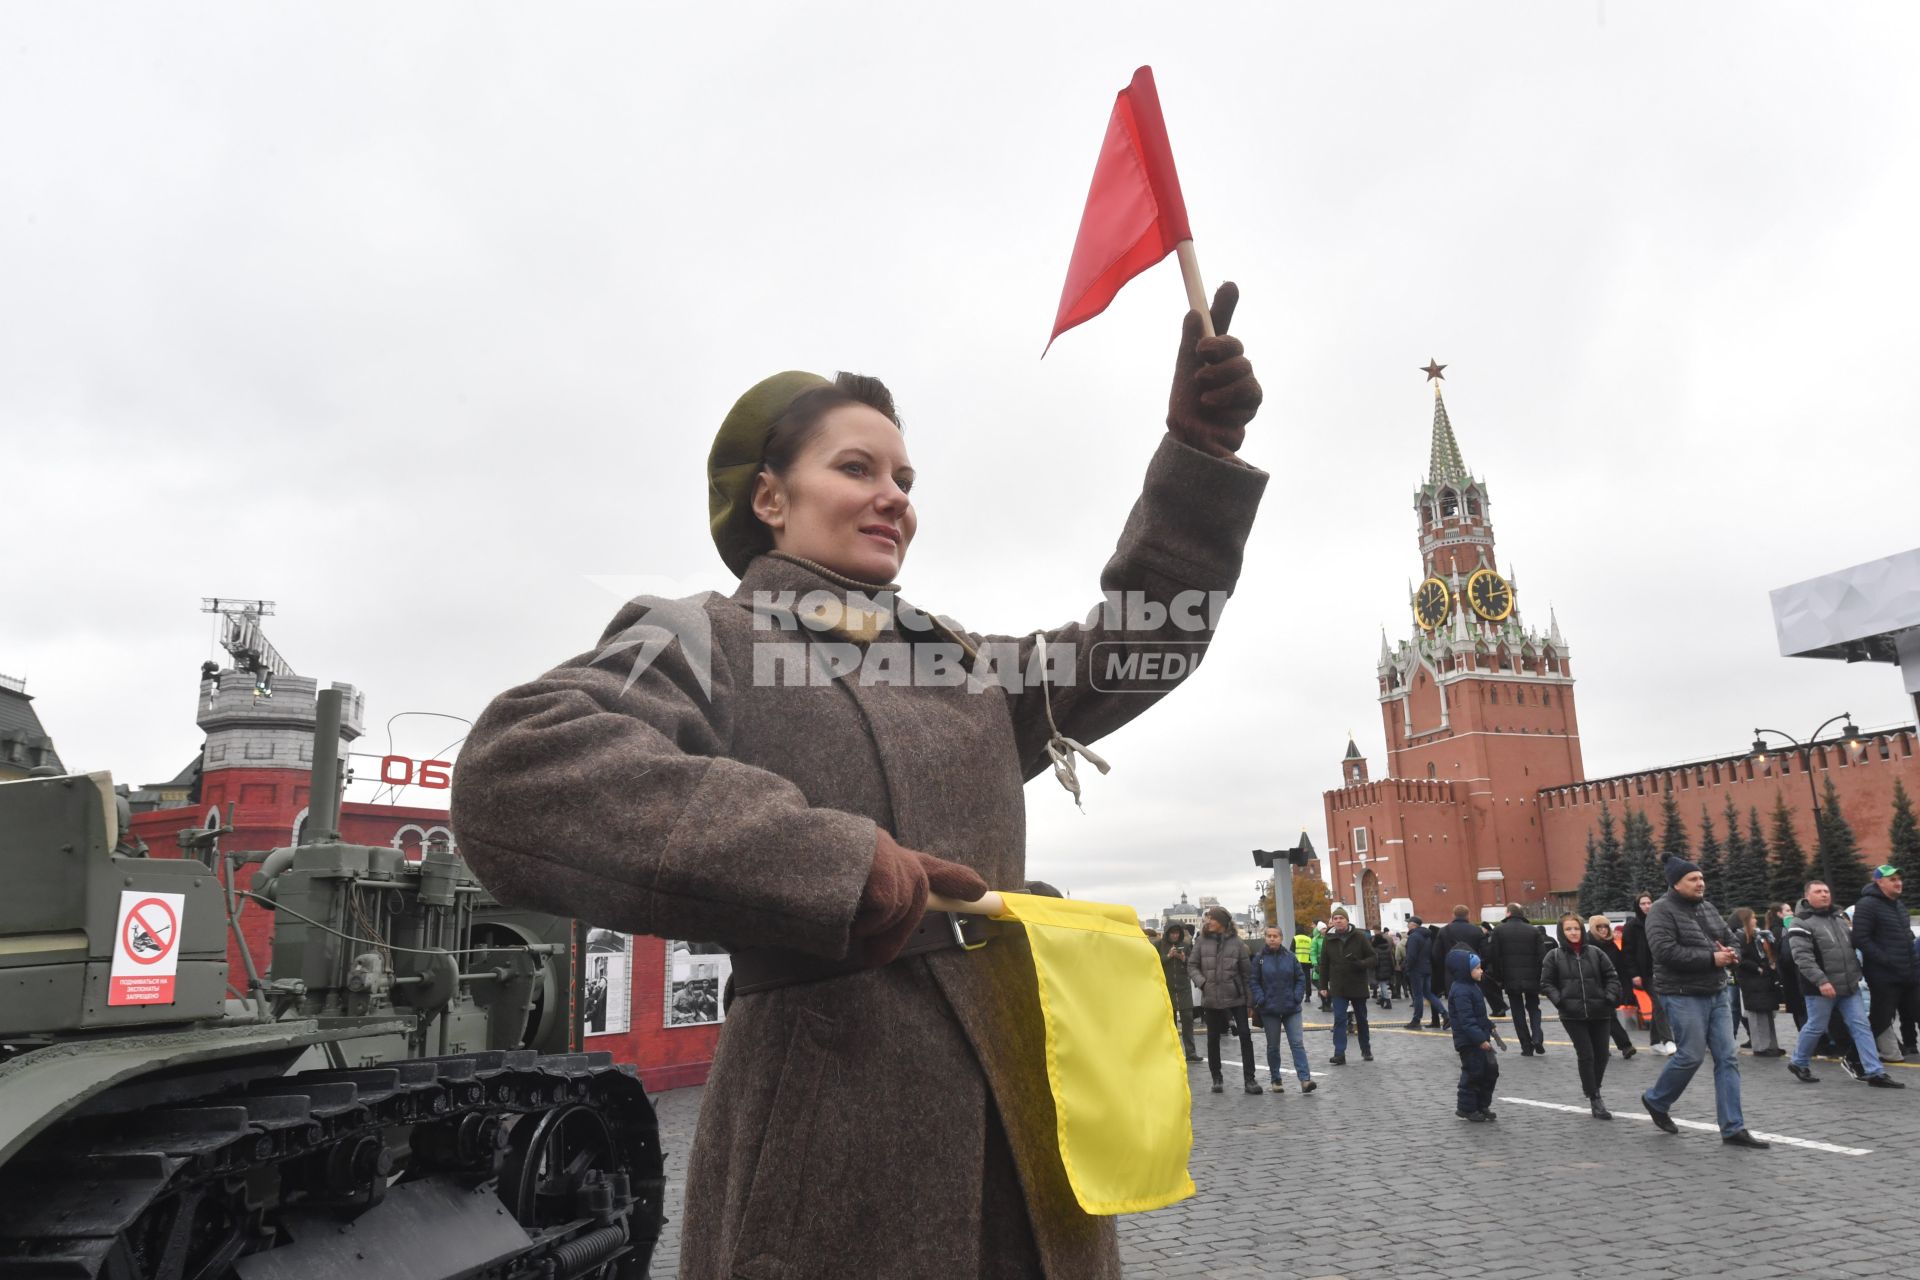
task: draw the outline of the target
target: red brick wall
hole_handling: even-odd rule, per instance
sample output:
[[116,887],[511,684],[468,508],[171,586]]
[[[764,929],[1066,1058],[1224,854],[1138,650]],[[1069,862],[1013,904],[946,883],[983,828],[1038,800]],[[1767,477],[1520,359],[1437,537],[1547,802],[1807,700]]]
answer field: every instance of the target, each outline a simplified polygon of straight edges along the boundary
[[1473,858],[1457,787],[1449,782],[1415,779],[1378,781],[1325,794],[1328,847],[1323,863],[1336,900],[1351,902],[1358,862],[1353,852],[1353,829],[1365,826],[1369,837],[1368,865],[1380,882],[1381,899],[1412,898],[1416,913],[1427,919],[1461,901],[1478,906]]
[[[1811,855],[1816,845],[1807,782],[1798,751],[1772,757],[1765,766],[1741,755],[1704,763],[1627,775],[1547,791],[1540,796],[1540,819],[1546,835],[1550,873],[1555,892],[1575,892],[1584,873],[1587,835],[1596,828],[1602,801],[1611,806],[1618,824],[1629,806],[1647,812],[1658,836],[1662,793],[1671,785],[1689,832],[1697,847],[1702,804],[1712,815],[1716,834],[1725,842],[1724,812],[1729,795],[1737,804],[1745,834],[1749,809],[1757,807],[1770,840],[1776,797],[1784,796],[1803,848]],[[1897,777],[1920,804],[1920,747],[1912,730],[1873,737],[1858,754],[1836,744],[1814,751],[1813,783],[1823,798],[1826,777],[1833,779],[1843,812],[1860,845],[1862,859],[1869,867],[1886,860],[1893,785]]]
[[[1409,885],[1419,914],[1460,902],[1476,908],[1509,900],[1536,900],[1550,892],[1549,854],[1535,798],[1541,788],[1578,779],[1582,766],[1571,682],[1510,679],[1491,671],[1439,687],[1423,666],[1416,673],[1404,703],[1397,698],[1382,703],[1391,777],[1417,779],[1429,777],[1455,784],[1459,807],[1452,824],[1459,834],[1441,843],[1438,831],[1409,837],[1401,882]],[[1502,880],[1479,880],[1480,869],[1501,870]],[[1440,729],[1440,695],[1446,698],[1447,728]],[[1406,732],[1405,716],[1411,706],[1413,733]],[[1330,825],[1329,840],[1340,840]]]

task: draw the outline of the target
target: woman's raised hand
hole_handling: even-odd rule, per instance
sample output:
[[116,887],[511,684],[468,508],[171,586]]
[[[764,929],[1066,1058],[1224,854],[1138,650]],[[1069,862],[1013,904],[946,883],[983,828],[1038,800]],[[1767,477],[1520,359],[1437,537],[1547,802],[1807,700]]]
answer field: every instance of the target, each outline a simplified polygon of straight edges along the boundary
[[1245,428],[1257,412],[1263,393],[1239,339],[1226,334],[1239,298],[1237,284],[1226,282],[1217,289],[1211,311],[1216,337],[1203,337],[1200,312],[1190,309],[1185,318],[1170,397],[1167,425],[1170,432],[1184,444],[1213,456],[1233,457],[1244,442]]

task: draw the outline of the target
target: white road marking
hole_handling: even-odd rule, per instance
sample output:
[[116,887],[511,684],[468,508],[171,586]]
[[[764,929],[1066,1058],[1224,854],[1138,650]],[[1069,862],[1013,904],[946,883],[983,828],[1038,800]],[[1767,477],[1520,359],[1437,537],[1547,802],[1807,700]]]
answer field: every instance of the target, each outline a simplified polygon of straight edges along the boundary
[[[1863,1156],[1872,1153],[1872,1149],[1853,1148],[1814,1140],[1752,1130],[1755,1137],[1777,1144],[1830,1153],[1852,1156]],[[1590,1114],[1589,1108],[1502,1095],[1499,1100],[1503,1102],[1565,1112],[1585,1116]],[[1718,1134],[1718,1125],[1673,1117],[1674,1123],[1678,1126]],[[1651,1122],[1649,1114],[1614,1111],[1615,1118]]]

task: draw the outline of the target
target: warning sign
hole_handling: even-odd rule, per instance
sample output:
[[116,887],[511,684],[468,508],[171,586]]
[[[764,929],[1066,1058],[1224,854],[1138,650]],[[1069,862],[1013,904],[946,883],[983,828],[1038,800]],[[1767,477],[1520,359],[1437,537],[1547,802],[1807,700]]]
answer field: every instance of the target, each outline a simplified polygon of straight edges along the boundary
[[173,1004],[185,894],[122,891],[110,977],[109,1006]]

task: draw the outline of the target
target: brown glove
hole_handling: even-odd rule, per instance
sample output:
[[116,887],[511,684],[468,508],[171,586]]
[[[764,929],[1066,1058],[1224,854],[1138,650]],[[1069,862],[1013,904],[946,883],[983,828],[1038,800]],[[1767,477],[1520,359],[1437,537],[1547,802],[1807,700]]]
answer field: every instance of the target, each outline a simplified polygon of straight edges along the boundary
[[871,870],[851,927],[852,953],[870,967],[882,966],[895,958],[924,915],[929,891],[960,901],[974,901],[988,892],[986,881],[968,867],[899,845],[885,829],[877,829],[877,845]]
[[1195,309],[1187,312],[1171,392],[1167,423],[1170,432],[1184,444],[1213,456],[1232,457],[1244,442],[1245,428],[1257,412],[1263,393],[1240,341],[1226,334],[1238,300],[1237,285],[1229,281],[1218,288],[1211,310],[1216,337],[1203,338],[1200,313]]

